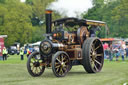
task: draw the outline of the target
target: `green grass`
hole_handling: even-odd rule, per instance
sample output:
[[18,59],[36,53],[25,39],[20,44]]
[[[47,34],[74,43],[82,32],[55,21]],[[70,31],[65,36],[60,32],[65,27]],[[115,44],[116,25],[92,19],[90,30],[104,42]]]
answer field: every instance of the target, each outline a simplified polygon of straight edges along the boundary
[[53,75],[52,70],[53,69],[45,69],[45,71],[43,75],[39,77],[31,77],[27,71],[26,67],[26,63],[27,59],[25,55],[25,60],[23,61],[20,60],[20,56],[14,55],[15,56],[10,56],[7,61],[0,61],[0,85],[123,85],[123,83],[127,82],[128,84],[128,60],[123,62],[121,60],[117,62],[115,61],[110,62],[106,60],[105,61],[104,66],[101,72],[94,74],[90,74],[86,73],[83,67],[81,66],[73,66],[72,70],[64,77],[62,78],[58,78]]

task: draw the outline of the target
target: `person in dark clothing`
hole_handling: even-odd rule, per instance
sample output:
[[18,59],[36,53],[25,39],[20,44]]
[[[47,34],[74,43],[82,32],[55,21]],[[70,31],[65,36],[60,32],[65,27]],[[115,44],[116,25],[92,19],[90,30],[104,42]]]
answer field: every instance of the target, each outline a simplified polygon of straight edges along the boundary
[[7,53],[8,53],[6,48],[4,47],[2,52],[3,56],[3,61],[6,60],[7,60]]
[[116,60],[117,62],[120,54],[119,51],[119,48],[116,48],[115,50]]
[[128,45],[125,50],[126,50],[126,58],[128,58]]
[[24,60],[24,55],[23,57],[24,53],[23,49],[21,49],[20,52],[21,60]]
[[112,43],[110,43],[109,46],[109,60],[112,61],[113,59],[113,52]]
[[90,31],[90,37],[96,37],[96,31],[100,31],[100,27],[92,26],[89,31]]
[[27,59],[31,53],[29,49],[27,49]]

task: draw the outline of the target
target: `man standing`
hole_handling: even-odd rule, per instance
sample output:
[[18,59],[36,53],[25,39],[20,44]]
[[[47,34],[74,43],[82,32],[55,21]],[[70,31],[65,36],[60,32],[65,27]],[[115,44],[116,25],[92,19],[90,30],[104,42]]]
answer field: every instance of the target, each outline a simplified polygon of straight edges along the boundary
[[126,47],[125,42],[122,42],[121,49],[120,50],[122,58],[122,62],[123,61],[125,60],[124,55],[125,55],[125,51]]
[[27,59],[29,57],[30,53],[29,47],[27,50]]
[[124,59],[125,49],[124,50],[123,45],[121,45],[120,51],[122,59],[122,61],[126,60]]
[[113,50],[112,43],[110,43],[109,46],[109,60],[112,61],[113,59]]
[[7,60],[7,53],[8,53],[5,47],[3,49],[3,53],[2,51],[3,55],[3,61],[6,60]]
[[24,55],[23,57],[24,53],[23,49],[21,49],[20,52],[21,60],[24,60]]
[[128,45],[125,50],[126,50],[126,58],[128,58]]

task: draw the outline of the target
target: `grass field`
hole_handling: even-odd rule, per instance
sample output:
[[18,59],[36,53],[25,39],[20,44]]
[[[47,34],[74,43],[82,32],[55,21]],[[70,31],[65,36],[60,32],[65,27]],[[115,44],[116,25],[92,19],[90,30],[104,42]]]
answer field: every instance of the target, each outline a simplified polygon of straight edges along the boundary
[[24,61],[22,61],[20,60],[20,56],[14,55],[15,56],[10,56],[7,61],[0,61],[0,85],[123,85],[124,83],[128,83],[128,60],[124,61],[124,62],[120,60],[121,61],[115,62],[117,61],[108,62],[110,61],[105,60],[104,66],[101,72],[94,74],[90,74],[86,73],[83,67],[81,66],[73,66],[72,70],[64,77],[62,78],[58,78],[53,75],[52,70],[53,69],[45,69],[45,71],[43,75],[39,77],[31,77],[27,71],[26,66],[26,61],[27,61],[26,57]]

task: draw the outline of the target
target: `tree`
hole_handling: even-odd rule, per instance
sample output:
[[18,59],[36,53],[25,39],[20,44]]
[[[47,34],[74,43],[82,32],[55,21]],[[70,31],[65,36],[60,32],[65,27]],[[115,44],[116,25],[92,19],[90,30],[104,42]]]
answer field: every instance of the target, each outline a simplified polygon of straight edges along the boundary
[[[26,43],[29,43],[39,41],[45,38],[42,36],[45,32],[45,10],[50,3],[55,0],[27,0],[26,3],[21,3],[20,0],[0,0],[0,34],[3,35],[8,35],[8,36],[5,40],[6,47],[7,46],[13,45],[16,42],[22,43],[20,44],[22,45]],[[53,19],[60,17],[60,15],[56,12],[54,12],[53,15]],[[42,23],[43,21],[43,25]]]
[[[31,5],[32,7],[32,16],[31,21],[33,26],[36,30],[31,34],[33,34],[32,37],[32,42],[34,42],[39,41],[44,39],[43,35],[45,32],[45,27],[46,29],[45,24],[45,11],[48,7],[50,3],[54,1],[55,0],[27,0],[27,2],[26,3]],[[60,16],[58,12],[53,12],[52,15],[53,20],[59,18],[60,18]],[[42,22],[44,23],[40,25],[40,22]]]
[[116,32],[118,33],[117,36],[120,37],[128,37],[128,28],[127,30],[128,24],[127,25],[128,20],[128,0],[122,0],[120,1],[120,5],[116,6],[118,7],[115,7],[113,11],[112,10],[113,16],[112,17],[113,21],[119,30]]
[[[103,4],[102,0],[94,0],[92,1],[96,1],[95,2],[94,6],[90,9],[89,8],[88,12],[83,14],[83,17],[87,19],[92,19],[104,21],[106,22],[109,28],[110,33],[109,36],[110,37],[126,37],[128,36],[127,34],[128,32],[127,27],[128,17],[127,19],[128,14],[127,10],[128,10],[127,4],[128,6],[128,1],[126,0],[105,0],[108,2],[104,3]],[[105,30],[101,31],[100,36],[105,37],[104,31]],[[98,2],[101,1],[101,3]]]
[[4,0],[0,0],[0,3],[4,3],[6,1]]
[[[20,42],[22,44],[26,43],[31,41],[32,37],[31,38],[32,34],[33,28],[32,26],[30,17],[32,16],[32,8],[28,5],[26,5],[22,3],[21,4],[19,0],[6,0],[5,4],[3,6],[3,11],[4,9],[6,13],[2,12],[3,13],[4,13],[2,17],[3,18],[1,26],[2,29],[0,29],[0,34],[4,34],[8,35],[8,39],[7,37],[5,41],[7,46],[14,44],[14,42]],[[1,8],[0,11],[2,11]]]

